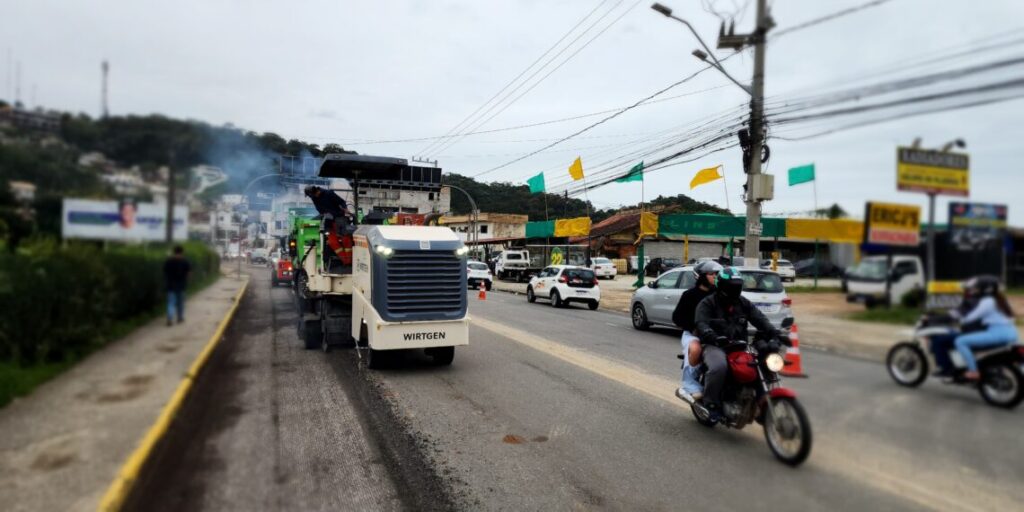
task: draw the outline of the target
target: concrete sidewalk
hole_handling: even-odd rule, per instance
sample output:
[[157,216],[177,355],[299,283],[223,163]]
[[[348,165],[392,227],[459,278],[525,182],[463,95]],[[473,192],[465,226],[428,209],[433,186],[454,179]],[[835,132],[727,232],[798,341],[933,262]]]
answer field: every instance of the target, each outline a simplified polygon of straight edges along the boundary
[[221,279],[186,302],[186,323],[167,327],[162,316],[95,353],[66,372],[0,411],[0,501],[7,511],[95,510],[122,465],[157,418],[193,362],[203,349],[232,305],[243,283],[232,276]]

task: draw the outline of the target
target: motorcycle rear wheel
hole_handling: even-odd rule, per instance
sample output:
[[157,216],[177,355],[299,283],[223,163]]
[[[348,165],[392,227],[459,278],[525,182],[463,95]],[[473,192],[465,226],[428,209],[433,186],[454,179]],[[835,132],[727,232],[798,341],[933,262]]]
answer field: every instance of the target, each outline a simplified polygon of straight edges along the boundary
[[812,443],[812,435],[811,426],[807,415],[801,404],[795,398],[789,397],[771,398],[772,408],[765,414],[764,430],[766,441],[773,454],[782,462],[791,466],[796,466],[804,462],[810,454]]
[[888,353],[886,359],[886,367],[890,375],[897,384],[907,387],[917,387],[925,381],[928,375],[928,365],[926,356],[917,344],[910,342],[900,342],[893,346]]
[[984,400],[989,404],[998,407],[1009,409],[1014,408],[1024,400],[1024,375],[1017,366],[1010,363],[986,369],[982,372],[982,379],[978,386],[979,392]]

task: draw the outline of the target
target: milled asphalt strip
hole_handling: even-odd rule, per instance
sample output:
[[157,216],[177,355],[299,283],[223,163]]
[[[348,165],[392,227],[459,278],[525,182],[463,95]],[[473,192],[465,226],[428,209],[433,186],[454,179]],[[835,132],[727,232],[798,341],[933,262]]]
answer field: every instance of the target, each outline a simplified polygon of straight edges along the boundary
[[138,478],[141,471],[157,444],[165,435],[176,414],[186,399],[195,379],[222,338],[224,333],[239,305],[248,284],[247,280],[235,296],[232,305],[201,352],[192,364],[168,402],[161,411],[156,421],[149,429],[136,448],[125,461],[114,480],[109,487],[98,505],[98,509],[105,512],[120,510]]
[[[839,474],[846,478],[906,499],[928,508],[944,510],[975,510],[981,512],[994,509],[1013,509],[1020,506],[985,483],[953,474],[946,468],[934,468],[929,471],[914,470],[909,465],[909,460],[899,459],[893,452],[881,453],[874,447],[846,446],[846,450],[832,445],[842,442],[823,443],[820,431],[817,437],[818,443],[813,449],[808,464],[814,464],[818,469]],[[617,382],[669,405],[688,410],[689,406],[674,396],[673,392],[677,385],[675,381],[647,374],[642,369],[627,365],[559,343],[551,341],[503,324],[483,319],[476,314],[471,321],[482,328],[538,351],[555,357],[580,368]],[[746,433],[760,437],[760,429],[746,429]],[[865,459],[876,454],[885,456],[884,460],[876,457]]]

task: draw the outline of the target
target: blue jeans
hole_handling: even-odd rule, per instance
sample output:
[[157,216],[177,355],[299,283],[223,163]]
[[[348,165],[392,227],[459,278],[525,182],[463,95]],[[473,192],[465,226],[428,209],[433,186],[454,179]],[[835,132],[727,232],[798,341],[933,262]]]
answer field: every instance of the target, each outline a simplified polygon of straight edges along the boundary
[[977,372],[977,364],[971,347],[1007,345],[1017,342],[1017,331],[1015,327],[1011,325],[997,325],[995,326],[989,326],[983,331],[969,333],[958,336],[955,341],[955,346],[965,361],[969,371]]
[[168,291],[167,300],[167,317],[170,322],[176,317],[179,322],[184,320],[184,307],[185,291]]
[[938,369],[945,373],[950,374],[954,371],[954,364],[950,356],[950,351],[953,347],[957,334],[952,332],[945,334],[938,334],[930,337],[930,348],[933,354]]
[[691,341],[697,339],[691,333],[684,331],[681,338],[682,349],[684,356],[684,361],[682,369],[682,387],[686,392],[691,394],[704,391],[697,379],[697,371],[695,367],[689,363],[689,347]]

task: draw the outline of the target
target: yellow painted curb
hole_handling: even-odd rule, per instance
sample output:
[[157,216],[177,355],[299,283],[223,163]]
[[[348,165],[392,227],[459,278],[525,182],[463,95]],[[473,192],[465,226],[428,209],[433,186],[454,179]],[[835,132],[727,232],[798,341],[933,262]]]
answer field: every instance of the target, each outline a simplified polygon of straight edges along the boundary
[[137,479],[144,464],[154,449],[158,441],[166,434],[173,419],[183,403],[196,377],[219,342],[239,305],[248,284],[247,280],[235,296],[231,307],[201,352],[192,364],[169,401],[162,409],[156,421],[149,429],[137,447],[126,460],[99,503],[98,509],[105,512],[120,510]]

